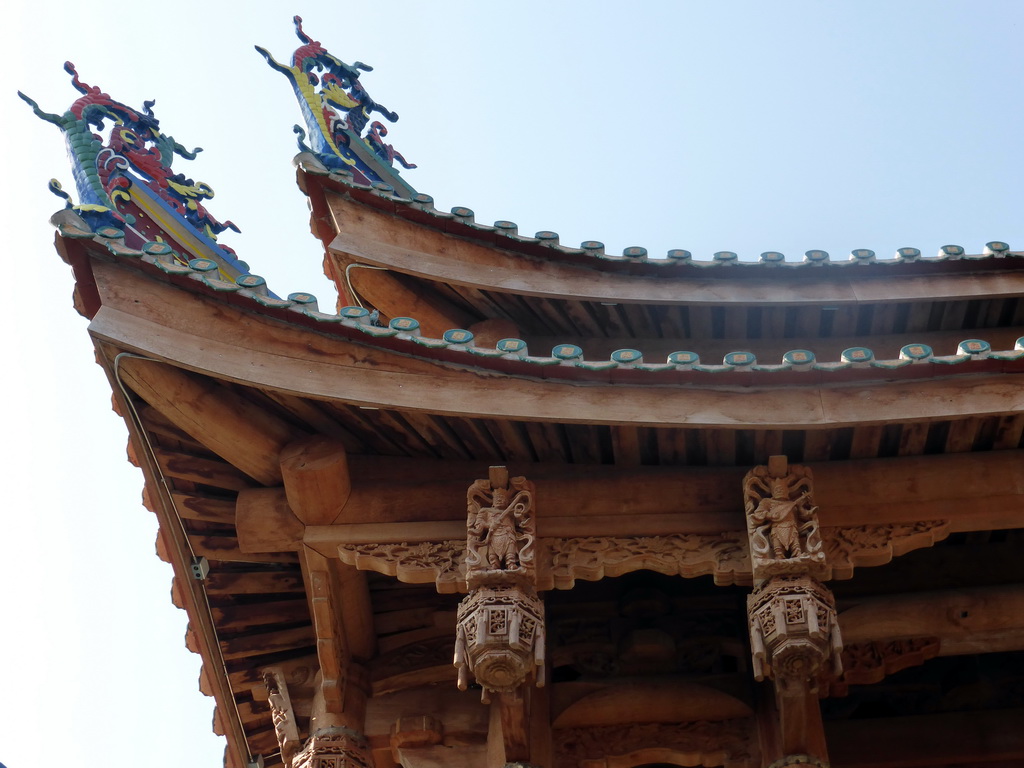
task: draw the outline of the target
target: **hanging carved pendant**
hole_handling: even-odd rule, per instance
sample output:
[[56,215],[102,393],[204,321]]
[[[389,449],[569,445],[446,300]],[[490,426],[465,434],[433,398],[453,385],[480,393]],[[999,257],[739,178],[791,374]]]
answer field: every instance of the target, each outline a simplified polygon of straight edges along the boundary
[[521,585],[504,587],[480,587],[461,602],[458,610],[455,664],[458,668],[458,686],[464,691],[468,685],[470,671],[483,690],[483,700],[487,701],[491,692],[510,693],[531,678],[535,678],[538,686],[543,686],[544,654],[544,604],[532,588]]
[[310,737],[305,746],[295,757],[292,763],[292,768],[372,768],[373,764],[368,745],[364,737],[355,731],[345,727],[330,727],[318,731]]
[[804,576],[778,576],[760,585],[747,597],[754,676],[758,681],[771,677],[783,691],[800,686],[816,691],[819,678],[825,675],[839,676],[842,672],[841,654],[842,644],[832,593],[815,579]]
[[506,467],[490,467],[488,479],[474,481],[467,493],[466,581],[471,593],[459,604],[454,664],[458,669],[458,685],[463,690],[468,686],[470,673],[482,689],[482,699],[487,702],[490,692],[511,693],[532,678],[539,686],[544,684],[544,606],[536,591],[534,497],[533,485],[521,477],[509,478]]

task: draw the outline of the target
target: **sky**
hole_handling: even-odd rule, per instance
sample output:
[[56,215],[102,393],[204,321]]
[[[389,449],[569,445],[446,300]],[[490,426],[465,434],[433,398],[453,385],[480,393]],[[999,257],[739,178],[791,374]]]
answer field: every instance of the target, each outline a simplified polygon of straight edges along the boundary
[[71,59],[84,80],[132,107],[154,97],[161,128],[186,146],[205,148],[195,162],[176,160],[174,169],[214,187],[211,214],[237,223],[243,232],[221,236],[280,295],[303,289],[333,307],[334,291],[320,272],[323,251],[309,232],[305,200],[294,184],[292,125],[301,119],[290,86],[252,50],[257,43],[284,61],[297,45],[290,17],[301,14],[307,32],[340,58],[375,66],[361,80],[374,99],[400,114],[388,138],[416,168],[402,175],[441,208],[470,206],[481,222],[510,219],[524,232],[559,231],[563,244],[598,239],[612,252],[643,245],[653,255],[684,247],[700,259],[728,249],[747,259],[772,249],[796,260],[812,248],[843,258],[856,247],[887,256],[907,245],[930,255],[947,243],[978,253],[992,239],[1024,249],[1022,209],[1024,5],[1016,0],[862,0],[858,2],[533,2],[246,3],[181,2],[171,6],[101,6],[62,1],[15,5],[0,26],[1,216],[7,252],[0,331],[5,349],[2,454],[7,501],[0,513],[0,649],[5,681],[0,704],[0,761],[9,768],[43,768],[70,748],[80,761],[116,768],[220,765],[224,742],[211,734],[212,700],[198,693],[198,658],[184,648],[185,615],[170,604],[171,569],[154,556],[155,518],[140,505],[142,474],[125,459],[126,429],[110,409],[110,387],[93,360],[85,322],[71,307],[72,274],[56,255],[48,216],[63,204],[46,190],[52,176],[74,190],[61,134],[15,97],[20,88],[48,111],[62,113],[77,96],[62,65]]

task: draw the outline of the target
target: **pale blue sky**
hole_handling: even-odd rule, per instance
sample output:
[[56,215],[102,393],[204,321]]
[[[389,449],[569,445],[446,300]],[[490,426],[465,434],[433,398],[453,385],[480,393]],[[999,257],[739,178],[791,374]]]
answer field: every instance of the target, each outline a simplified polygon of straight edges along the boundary
[[116,768],[220,765],[221,743],[210,735],[211,702],[197,693],[197,659],[183,647],[184,615],[169,605],[170,570],[153,555],[154,521],[139,505],[140,474],[124,460],[125,431],[109,408],[109,387],[92,359],[84,322],[70,306],[71,272],[54,254],[48,216],[61,205],[45,188],[52,175],[72,187],[61,136],[13,95],[19,87],[50,111],[61,112],[77,97],[61,65],[74,60],[83,79],[131,106],[153,97],[164,129],[186,145],[206,148],[199,160],[174,166],[218,191],[209,210],[240,225],[244,233],[223,237],[279,293],[310,289],[327,308],[334,302],[290,163],[299,113],[287,83],[252,50],[259,43],[283,61],[297,45],[290,16],[302,14],[308,32],[345,61],[361,60],[376,67],[362,80],[374,98],[402,115],[388,138],[417,168],[404,176],[443,207],[470,206],[482,222],[511,218],[525,232],[553,228],[567,244],[597,238],[615,250],[642,244],[654,254],[683,247],[704,258],[721,249],[751,257],[775,249],[794,259],[815,247],[842,259],[853,248],[872,248],[885,257],[903,245],[931,253],[947,242],[978,252],[989,239],[1024,247],[1021,216],[1023,4],[1013,1],[868,2],[295,3],[182,3],[154,8],[55,2],[21,5],[0,31],[6,276],[3,307],[7,357],[4,463],[9,490],[0,528],[5,695],[0,700],[0,760],[10,768],[43,768],[70,747],[84,761]]

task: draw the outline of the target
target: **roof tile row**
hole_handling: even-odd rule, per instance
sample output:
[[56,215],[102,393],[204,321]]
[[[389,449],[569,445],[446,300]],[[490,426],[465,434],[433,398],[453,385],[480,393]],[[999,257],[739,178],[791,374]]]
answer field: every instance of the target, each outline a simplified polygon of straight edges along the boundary
[[246,275],[233,282],[224,275],[213,260],[198,258],[183,264],[180,256],[164,242],[149,242],[138,251],[124,245],[122,232],[110,226],[91,233],[82,221],[64,215],[53,220],[63,236],[71,238],[91,238],[117,257],[141,260],[168,274],[187,276],[214,291],[236,293],[263,307],[289,310],[326,324],[336,323],[375,338],[392,338],[435,349],[446,349],[477,357],[517,360],[539,366],[568,366],[591,371],[630,369],[642,371],[694,371],[710,373],[744,370],[771,372],[780,371],[837,371],[853,368],[895,369],[923,363],[950,365],[981,359],[1008,361],[1024,359],[1024,337],[1017,339],[1013,350],[993,350],[987,341],[980,339],[963,339],[952,354],[938,355],[927,345],[913,342],[903,346],[897,359],[876,359],[872,349],[854,346],[843,351],[839,361],[819,361],[813,351],[802,349],[788,350],[777,364],[759,363],[752,351],[740,350],[727,353],[720,364],[704,364],[696,352],[683,350],[673,352],[661,363],[646,362],[642,350],[627,348],[615,350],[608,360],[587,360],[581,347],[569,343],[555,345],[548,355],[531,355],[525,340],[513,338],[501,339],[493,348],[476,346],[473,332],[465,329],[449,329],[439,338],[423,337],[419,321],[411,317],[394,317],[385,327],[377,323],[376,314],[357,306],[342,307],[336,314],[320,312],[315,295],[296,291],[283,300],[270,295],[264,279],[256,275]]
[[476,223],[474,210],[459,205],[446,212],[435,208],[433,196],[421,193],[409,198],[398,195],[390,185],[380,182],[368,185],[358,183],[350,172],[328,170],[309,153],[302,153],[295,158],[295,164],[307,173],[328,177],[333,181],[354,189],[367,190],[398,205],[421,211],[441,221],[451,220],[483,234],[497,234],[523,244],[541,244],[565,255],[588,255],[602,261],[661,265],[688,264],[695,267],[742,266],[772,266],[791,267],[832,265],[839,266],[873,264],[901,264],[920,261],[933,262],[1013,257],[1024,257],[1024,251],[1011,251],[1007,242],[995,241],[987,242],[981,254],[968,254],[960,245],[943,245],[933,257],[923,256],[919,249],[908,247],[899,248],[891,258],[880,258],[871,249],[854,249],[844,260],[834,260],[825,250],[808,250],[801,261],[787,260],[784,254],[776,251],[763,251],[757,261],[741,259],[737,252],[723,251],[715,252],[710,260],[695,259],[689,250],[671,248],[664,257],[650,256],[646,247],[634,246],[625,248],[620,256],[606,253],[604,243],[596,240],[583,241],[578,248],[562,245],[556,232],[543,230],[531,237],[519,234],[517,225],[513,221],[499,220],[490,225]]

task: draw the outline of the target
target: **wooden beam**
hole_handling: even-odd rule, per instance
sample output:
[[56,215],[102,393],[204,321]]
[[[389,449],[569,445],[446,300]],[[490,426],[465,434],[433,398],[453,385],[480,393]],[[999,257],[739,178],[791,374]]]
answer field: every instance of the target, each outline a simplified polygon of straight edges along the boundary
[[499,727],[504,756],[504,763],[530,763],[530,736],[529,691],[521,691],[512,693],[494,693],[491,707],[497,709],[497,716],[491,718],[491,728]]
[[293,551],[300,547],[305,526],[294,514],[283,488],[253,488],[240,492],[235,503],[235,524],[240,550],[251,553]]
[[337,275],[346,275],[356,296],[363,300],[363,304],[380,309],[383,314],[389,316],[401,315],[413,317],[420,321],[424,334],[438,339],[446,330],[466,327],[479,319],[443,299],[426,286],[417,285],[406,276],[385,270],[360,268],[358,264],[347,270],[348,264],[337,253],[329,253],[328,257],[334,261]]
[[[242,552],[283,552],[295,549],[300,541],[327,557],[335,558],[338,545],[458,540],[466,537],[463,499],[467,485],[482,471],[479,463],[350,456],[353,487],[337,523],[327,526],[303,526],[291,512],[284,488],[244,490],[238,496],[235,521]],[[970,454],[812,463],[820,523],[830,527],[872,526],[946,520],[950,532],[1024,527],[1024,479],[1019,471],[1024,454],[1021,450]],[[742,530],[741,468],[630,467],[533,464],[513,464],[513,470],[531,478],[538,488],[538,535],[549,538],[573,538],[583,529],[589,536],[642,536],[686,533],[711,534]]]
[[351,489],[351,483],[345,448],[341,442],[321,435],[315,435],[291,443],[280,453],[280,467],[288,502],[297,519],[306,525],[329,525],[338,517],[348,500]]
[[940,766],[988,764],[998,761],[1011,761],[1010,765],[1024,765],[1024,730],[1020,726],[1024,719],[1024,709],[1002,709],[974,712],[960,712],[866,720],[844,720],[826,723],[826,732],[833,764],[845,768],[906,768],[910,766]]
[[314,550],[305,547],[300,551],[302,568],[316,639],[317,656],[321,675],[320,689],[325,710],[317,715],[315,727],[343,726],[363,732],[369,683],[363,664],[375,653],[375,636],[365,575],[335,560],[329,560]]
[[[345,636],[341,628],[341,618],[337,596],[337,590],[327,558],[305,547],[300,553],[300,558],[315,631],[318,662],[322,677],[320,686],[327,712],[331,719],[343,717],[345,706],[345,688],[351,660]],[[331,722],[330,725],[345,725],[351,727],[347,722]],[[356,727],[361,731],[362,723]]]
[[[949,519],[951,532],[1024,527],[1024,451],[995,452],[812,463],[820,523],[824,526],[864,526]],[[715,533],[743,528],[741,485],[744,468],[680,467],[628,467],[517,463],[510,469],[531,478],[538,488],[538,534],[545,537],[573,537],[585,530],[588,535],[653,535],[669,533]],[[354,482],[348,503],[334,526],[312,526],[306,529],[306,543],[318,547],[339,543],[379,543],[402,541],[439,541],[464,536],[464,512],[461,500],[468,485],[481,470],[479,463],[352,456],[350,460]]]
[[1024,646],[1024,586],[1006,585],[987,587],[874,597],[856,600],[852,607],[843,607],[838,617],[844,644],[852,644],[870,641],[920,637],[936,637],[940,644],[939,655],[955,655],[1023,650]]
[[118,373],[126,385],[170,421],[215,453],[261,483],[274,486],[282,481],[277,457],[283,447],[294,438],[292,428],[264,410],[256,407],[215,383],[161,362],[135,357],[126,357],[119,360]]
[[767,763],[791,754],[810,754],[824,761],[828,761],[828,751],[817,692],[805,690],[786,691],[776,680],[775,686],[779,717],[778,724],[780,731],[780,753],[773,755],[761,755]]

